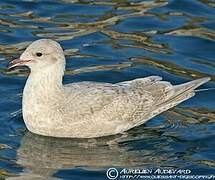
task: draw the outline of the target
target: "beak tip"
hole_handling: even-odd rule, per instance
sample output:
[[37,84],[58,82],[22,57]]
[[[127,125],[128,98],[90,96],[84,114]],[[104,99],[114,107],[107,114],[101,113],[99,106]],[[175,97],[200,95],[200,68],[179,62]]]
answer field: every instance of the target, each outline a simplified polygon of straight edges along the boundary
[[7,70],[11,70],[12,68],[16,67],[16,63],[14,63],[13,61],[9,63],[7,67]]
[[14,59],[14,60],[10,62],[7,68],[9,70],[10,70],[15,67],[21,65],[22,65],[23,61],[20,59]]
[[8,64],[7,70],[10,71],[13,67],[9,65]]
[[11,61],[8,66],[7,69],[10,70],[13,68],[18,67],[16,66],[20,66],[27,65],[25,64],[29,62],[32,60],[24,60],[20,59],[16,59],[12,61]]

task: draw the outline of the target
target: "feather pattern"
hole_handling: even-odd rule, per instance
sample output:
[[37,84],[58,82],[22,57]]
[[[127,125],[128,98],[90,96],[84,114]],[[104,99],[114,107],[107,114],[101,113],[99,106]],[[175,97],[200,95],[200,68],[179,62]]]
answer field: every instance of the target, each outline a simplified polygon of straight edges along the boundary
[[[194,95],[194,89],[209,80],[209,78],[204,78],[180,85],[173,86],[169,82],[161,81],[161,78],[156,76],[152,76],[150,77],[137,79],[125,82],[113,84],[106,83],[86,82],[75,83],[64,86],[63,91],[58,99],[58,106],[53,109],[58,109],[49,116],[59,117],[56,125],[58,128],[56,132],[60,132],[56,136],[81,137],[94,137],[103,136],[120,133],[144,123],[153,117],[167,110],[188,99]],[[62,126],[62,130],[59,130],[60,126]],[[65,131],[65,125],[67,128]]]
[[[134,127],[144,123],[153,117],[173,107],[191,97],[195,94],[195,88],[207,82],[211,78],[202,78],[183,84],[174,86],[168,82],[164,81],[158,76],[153,76],[126,81],[114,84],[109,83],[89,82],[81,82],[63,85],[62,82],[65,66],[65,59],[63,51],[58,43],[54,41],[46,39],[42,39],[34,42],[24,51],[19,60],[14,60],[11,64],[11,68],[23,63],[31,69],[31,72],[26,83],[23,94],[23,116],[25,124],[30,131],[41,135],[59,137],[87,138],[111,135],[121,133]],[[42,55],[39,57],[36,56],[38,51]]]

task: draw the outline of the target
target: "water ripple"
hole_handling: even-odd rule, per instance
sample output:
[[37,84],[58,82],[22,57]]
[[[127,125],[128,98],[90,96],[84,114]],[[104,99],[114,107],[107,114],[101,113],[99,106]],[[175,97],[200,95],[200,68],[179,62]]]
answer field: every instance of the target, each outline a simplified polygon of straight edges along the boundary
[[104,172],[108,167],[127,168],[135,167],[148,168],[166,167],[177,168],[189,168],[194,172],[211,173],[214,169],[214,139],[215,135],[214,116],[214,91],[205,91],[197,93],[196,97],[154,118],[143,125],[135,128],[121,135],[86,140],[78,139],[60,139],[37,136],[28,132],[25,127],[21,113],[21,100],[20,96],[29,70],[24,68],[7,71],[7,65],[10,60],[18,57],[31,42],[39,38],[51,38],[57,40],[62,44],[67,60],[67,66],[65,82],[89,80],[104,82],[117,82],[152,75],[160,75],[166,80],[177,83],[206,76],[210,76],[213,80],[202,88],[213,88],[215,77],[214,51],[215,27],[214,21],[215,13],[213,0],[184,1],[174,0],[152,0],[148,1],[134,0],[115,1],[87,0],[20,1],[15,0],[11,1],[1,0],[0,5],[0,92],[2,96],[0,104],[0,128],[1,132],[0,141],[0,178],[22,179],[43,178],[63,179],[69,176],[70,179],[77,179],[77,173],[82,175],[79,179],[86,179],[93,174],[93,179],[104,179]]

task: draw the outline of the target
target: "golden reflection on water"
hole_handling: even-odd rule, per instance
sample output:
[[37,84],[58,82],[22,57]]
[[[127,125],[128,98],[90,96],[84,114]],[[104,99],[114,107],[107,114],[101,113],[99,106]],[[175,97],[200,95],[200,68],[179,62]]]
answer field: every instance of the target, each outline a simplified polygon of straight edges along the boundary
[[[94,22],[77,22],[69,20],[70,16],[57,14],[56,16],[61,16],[68,20],[61,21],[55,20],[55,16],[52,17],[39,17],[32,11],[22,12],[20,13],[2,14],[3,18],[0,19],[0,24],[11,29],[22,28],[31,29],[34,36],[45,38],[51,38],[59,41],[66,40],[70,40],[76,37],[78,37],[96,32],[99,32],[107,36],[114,41],[115,46],[122,48],[141,48],[147,51],[162,54],[170,54],[174,52],[165,44],[156,43],[151,40],[151,36],[158,33],[177,36],[194,36],[211,40],[215,38],[214,31],[200,27],[195,23],[207,21],[207,18],[197,17],[193,17],[187,14],[178,12],[171,12],[162,14],[158,14],[150,12],[152,8],[164,6],[168,4],[168,1],[145,1],[141,2],[113,1],[108,2],[98,1],[88,1],[84,2],[76,0],[78,1],[62,1],[68,3],[78,3],[87,5],[112,6],[117,10],[125,10],[124,14],[117,15],[113,13],[108,12],[100,17]],[[133,17],[137,17],[139,16],[155,16],[159,18],[167,18],[173,16],[187,17],[190,20],[185,25],[177,29],[172,29],[167,32],[163,31],[147,31],[140,33],[128,33],[118,32],[110,29],[111,26],[115,25],[124,20]],[[172,63],[146,58],[142,57],[138,58],[131,58],[131,64],[133,61],[141,63],[167,71],[177,75],[189,77],[194,77],[211,76],[206,73],[201,73],[190,69],[186,69]],[[22,43],[5,45],[6,44],[0,44],[0,51],[6,60],[10,60],[13,56],[21,53],[30,42],[20,42]],[[98,70],[111,70],[119,67],[126,68],[126,65],[122,64],[117,64],[115,65],[104,65],[92,67],[74,71],[68,70],[66,74],[74,74]],[[65,49],[65,55],[74,56],[78,50]],[[41,27],[38,25],[31,23],[38,23],[51,24],[56,25],[53,27]],[[23,75],[23,71],[17,70],[11,73],[19,74]],[[126,40],[129,42],[121,44],[115,40]],[[203,1],[208,5],[215,4],[210,1]],[[12,8],[16,8],[12,6],[3,6],[1,8]],[[6,72],[2,68],[0,72],[6,74],[12,74]],[[67,32],[55,32],[59,30],[67,30]],[[20,18],[20,21],[16,21],[13,17]],[[84,15],[88,18],[92,17],[92,15]],[[79,54],[79,57],[85,57],[85,55]],[[207,65],[214,68],[214,66],[208,63]],[[214,75],[211,80],[215,80]],[[196,63],[200,63],[200,61],[196,61]],[[13,18],[6,18],[8,16]]]
[[165,115],[167,119],[167,121],[166,123],[173,128],[185,127],[186,126],[193,124],[199,124],[199,125],[203,124],[207,124],[215,122],[215,112],[211,110],[203,108],[198,108],[182,107],[178,106],[165,112]]
[[186,26],[181,28],[180,29],[174,30],[170,32],[166,33],[167,35],[184,36],[190,36],[199,37],[201,38],[215,41],[215,35],[214,31],[212,31],[208,29],[200,27],[190,26]]
[[202,73],[191,69],[187,69],[179,66],[180,65],[177,65],[172,62],[162,61],[150,58],[150,57],[139,57],[137,58],[131,58],[132,61],[136,63],[141,63],[147,66],[148,66],[161,69],[161,70],[169,72],[172,74],[179,75],[183,77],[187,77],[192,78],[192,77],[197,78],[203,77],[210,76],[212,80],[215,80],[215,76],[211,75],[209,75],[206,73]]
[[201,2],[211,7],[215,7],[215,2],[212,0],[200,0]]

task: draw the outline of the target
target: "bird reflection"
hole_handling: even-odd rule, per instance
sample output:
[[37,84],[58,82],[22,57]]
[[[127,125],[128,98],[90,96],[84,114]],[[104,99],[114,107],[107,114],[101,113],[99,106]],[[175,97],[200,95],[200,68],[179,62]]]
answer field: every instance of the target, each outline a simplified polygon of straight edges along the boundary
[[[15,179],[43,178],[47,179],[51,177],[60,170],[67,169],[80,168],[94,171],[105,170],[109,167],[127,168],[148,166],[150,164],[156,163],[162,159],[158,156],[156,160],[151,161],[153,150],[148,146],[153,146],[159,139],[156,140],[156,142],[152,142],[145,147],[144,143],[148,141],[153,136],[159,138],[159,133],[153,131],[145,132],[144,135],[142,133],[132,134],[132,129],[130,134],[128,134],[91,139],[71,139],[57,138],[45,137],[26,132],[17,151],[17,164],[24,168],[23,172],[17,177]],[[142,145],[138,148],[134,148],[135,144],[137,147],[139,142]],[[138,132],[137,128],[134,132]]]

